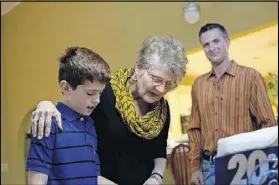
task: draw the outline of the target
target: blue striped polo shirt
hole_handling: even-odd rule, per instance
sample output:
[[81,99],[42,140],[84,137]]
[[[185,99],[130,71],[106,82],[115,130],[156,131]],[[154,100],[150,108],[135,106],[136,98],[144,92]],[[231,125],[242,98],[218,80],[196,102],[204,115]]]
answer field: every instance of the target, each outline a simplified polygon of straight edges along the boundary
[[53,185],[61,184],[65,185],[72,184],[72,185],[97,184],[97,178],[100,174],[100,169],[99,158],[97,152],[97,137],[92,118],[88,116],[82,116],[64,104],[59,102],[56,107],[61,114],[63,130],[59,132],[55,119],[52,119],[51,130],[50,136],[39,140],[33,136],[31,139],[26,165],[26,170],[40,172],[48,175],[48,184]]

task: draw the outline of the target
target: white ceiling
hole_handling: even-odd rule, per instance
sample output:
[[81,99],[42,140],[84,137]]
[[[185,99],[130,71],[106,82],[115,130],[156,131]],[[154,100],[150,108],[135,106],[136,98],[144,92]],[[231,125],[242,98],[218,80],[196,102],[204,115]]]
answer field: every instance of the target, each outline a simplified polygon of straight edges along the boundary
[[[1,2],[1,16],[7,13],[15,7],[21,3],[18,1],[16,2]],[[7,1],[9,0],[5,0]]]

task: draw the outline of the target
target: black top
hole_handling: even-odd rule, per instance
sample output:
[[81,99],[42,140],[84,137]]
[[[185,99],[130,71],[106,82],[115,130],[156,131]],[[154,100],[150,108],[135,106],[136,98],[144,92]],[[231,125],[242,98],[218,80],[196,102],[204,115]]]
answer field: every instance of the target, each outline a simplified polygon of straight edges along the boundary
[[98,139],[98,143],[97,148],[99,155],[101,167],[101,175],[110,180],[120,185],[141,185],[149,178],[154,167],[153,159],[160,157],[166,158],[166,152],[168,132],[170,123],[170,118],[169,107],[168,105],[167,118],[164,127],[159,136],[153,139],[149,140],[140,137],[130,132],[124,123],[121,116],[115,107],[115,96],[109,82],[108,82],[101,96],[99,105],[96,108],[91,115],[94,121]]

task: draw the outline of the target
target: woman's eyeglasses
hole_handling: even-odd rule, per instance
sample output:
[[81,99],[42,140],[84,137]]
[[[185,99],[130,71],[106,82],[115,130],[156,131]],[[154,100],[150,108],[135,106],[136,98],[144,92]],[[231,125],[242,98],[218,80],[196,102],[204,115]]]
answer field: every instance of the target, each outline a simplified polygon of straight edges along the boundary
[[175,83],[169,82],[171,81],[166,81],[162,78],[154,75],[152,74],[147,70],[146,69],[147,73],[152,80],[153,85],[156,86],[160,86],[164,84],[165,84],[165,89],[168,90],[168,91],[173,89],[177,87],[178,86],[177,83],[173,82]]

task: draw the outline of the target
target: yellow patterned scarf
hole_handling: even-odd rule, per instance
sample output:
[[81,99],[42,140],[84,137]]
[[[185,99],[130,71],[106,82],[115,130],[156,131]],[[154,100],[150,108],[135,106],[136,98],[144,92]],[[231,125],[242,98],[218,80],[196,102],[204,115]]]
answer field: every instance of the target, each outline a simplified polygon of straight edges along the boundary
[[130,85],[129,80],[132,75],[134,71],[131,67],[130,69],[121,69],[112,74],[112,79],[111,77],[110,83],[114,93],[116,100],[115,106],[123,118],[124,122],[131,132],[135,134],[140,137],[147,139],[152,139],[158,136],[163,128],[165,123],[167,112],[167,107],[166,100],[163,98],[158,102],[154,104],[154,108],[149,112],[142,117],[138,117],[136,113],[134,105],[133,98],[129,90]]

